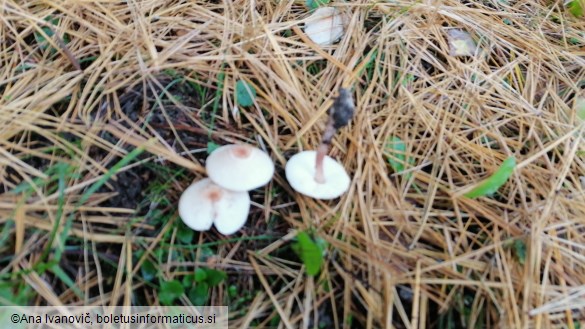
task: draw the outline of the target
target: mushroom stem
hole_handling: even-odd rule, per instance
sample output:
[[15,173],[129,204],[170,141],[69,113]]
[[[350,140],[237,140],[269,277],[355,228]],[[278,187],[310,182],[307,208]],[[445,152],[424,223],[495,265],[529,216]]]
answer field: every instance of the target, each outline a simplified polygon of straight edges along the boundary
[[330,118],[327,125],[322,138],[322,141],[317,150],[316,159],[316,170],[314,179],[317,183],[321,184],[325,183],[325,179],[323,167],[323,161],[328,151],[333,137],[336,132],[333,119]]
[[325,178],[323,166],[323,162],[331,144],[332,139],[338,129],[348,124],[354,113],[355,107],[351,95],[347,89],[340,88],[339,95],[335,100],[332,106],[329,110],[329,118],[327,125],[323,134],[322,141],[317,150],[315,167],[316,169],[314,180],[320,184],[325,184]]
[[322,184],[326,182],[325,180],[323,166],[323,161],[328,149],[328,145],[324,144],[321,144],[318,149],[317,151],[316,160],[316,170],[314,179],[317,183]]

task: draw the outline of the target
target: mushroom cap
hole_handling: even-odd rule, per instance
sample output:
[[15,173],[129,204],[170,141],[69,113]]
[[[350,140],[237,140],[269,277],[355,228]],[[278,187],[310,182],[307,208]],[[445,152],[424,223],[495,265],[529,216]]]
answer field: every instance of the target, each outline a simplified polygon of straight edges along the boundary
[[274,164],[268,155],[259,149],[249,145],[241,144],[233,145],[233,144],[220,147],[210,154],[206,161],[206,168],[209,178],[218,185],[226,189],[234,191],[248,191],[257,188],[266,184],[270,181],[274,173]]
[[305,26],[305,32],[310,39],[317,44],[323,46],[331,45],[343,35],[344,31],[344,24],[342,15],[339,10],[333,7],[319,7],[312,15],[308,17]]
[[295,191],[314,198],[327,200],[334,199],[340,196],[348,190],[350,183],[350,179],[343,166],[329,156],[325,156],[323,163],[323,170],[325,178],[325,183],[320,184],[314,180],[316,170],[315,166],[317,151],[303,151],[290,158],[286,165],[285,170],[286,177],[289,183]]
[[184,191],[179,200],[179,213],[181,218],[186,225],[196,231],[208,231],[214,223],[218,231],[225,235],[232,234],[239,230],[245,223],[247,219],[250,207],[250,199],[247,192],[236,192],[227,190],[213,183],[211,179],[205,178],[192,184]]

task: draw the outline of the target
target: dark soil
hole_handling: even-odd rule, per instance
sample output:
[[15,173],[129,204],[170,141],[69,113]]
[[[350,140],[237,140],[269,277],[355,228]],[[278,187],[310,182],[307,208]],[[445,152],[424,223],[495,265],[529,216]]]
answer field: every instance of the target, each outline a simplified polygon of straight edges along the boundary
[[[163,86],[172,85],[166,91],[177,99],[183,107],[178,106],[166,98],[165,93],[161,90],[144,89],[143,85],[139,84],[125,91],[120,97],[121,107],[125,115],[136,124],[143,126],[147,125],[180,153],[182,149],[181,142],[187,149],[205,148],[210,140],[205,129],[193,127],[189,116],[198,117],[197,111],[205,101],[205,99],[199,99],[186,83],[171,83],[173,78],[164,76],[158,79]],[[164,182],[169,179],[167,171],[162,172],[141,165],[117,174],[107,185],[101,188],[98,192],[116,192],[117,196],[111,198],[105,202],[104,206],[111,207],[120,207],[138,210],[138,214],[144,214],[146,210],[137,208],[145,197],[144,192],[149,185],[156,181]],[[112,143],[118,143],[118,139],[104,131],[101,137]],[[106,156],[101,150],[97,150],[92,156],[98,158]],[[157,94],[164,105],[164,114],[157,102]],[[129,127],[120,116],[112,118]],[[137,158],[141,160],[151,156],[144,153]],[[208,113],[211,109],[204,109],[199,113]]]

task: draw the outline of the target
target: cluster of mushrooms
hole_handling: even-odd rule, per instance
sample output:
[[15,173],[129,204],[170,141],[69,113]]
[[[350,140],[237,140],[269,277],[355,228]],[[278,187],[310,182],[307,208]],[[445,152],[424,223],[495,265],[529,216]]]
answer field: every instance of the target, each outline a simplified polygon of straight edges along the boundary
[[[266,184],[271,180],[275,169],[274,165],[268,154],[257,148],[246,144],[233,144],[220,147],[211,153],[206,161],[206,170],[209,177],[192,183],[183,193],[179,201],[179,215],[186,225],[195,231],[207,231],[214,225],[220,234],[227,235],[235,233],[245,224],[250,208],[250,198],[248,192]],[[349,189],[350,179],[343,166],[326,154],[336,130],[348,124],[354,112],[353,100],[348,90],[341,88],[340,93],[329,110],[329,119],[320,145],[317,151],[303,151],[293,156],[287,163],[285,169],[286,178],[295,191],[310,197],[327,200],[337,198]]]

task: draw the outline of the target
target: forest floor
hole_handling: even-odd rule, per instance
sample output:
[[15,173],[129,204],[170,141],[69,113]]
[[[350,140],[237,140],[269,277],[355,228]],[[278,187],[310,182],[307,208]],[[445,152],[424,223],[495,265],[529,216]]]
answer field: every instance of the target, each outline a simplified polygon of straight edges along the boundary
[[[345,16],[345,32],[335,44],[319,47],[303,31],[311,10],[304,1],[160,1],[62,1],[7,0],[0,8],[0,305],[229,305],[230,327],[327,328],[580,328],[585,322],[585,125],[585,24],[582,1],[505,0],[459,1],[338,1],[331,3]],[[182,192],[195,180],[206,177],[205,160],[216,146],[247,142],[267,152],[277,167],[271,183],[250,192],[252,207],[245,227],[227,237],[214,230],[196,233],[183,224],[176,208]],[[327,112],[341,86],[350,89],[357,109],[349,125],[335,134],[329,155],[339,161],[351,177],[350,189],[337,200],[313,200],[292,190],[283,172],[287,160],[300,150],[317,149],[327,120]]]

